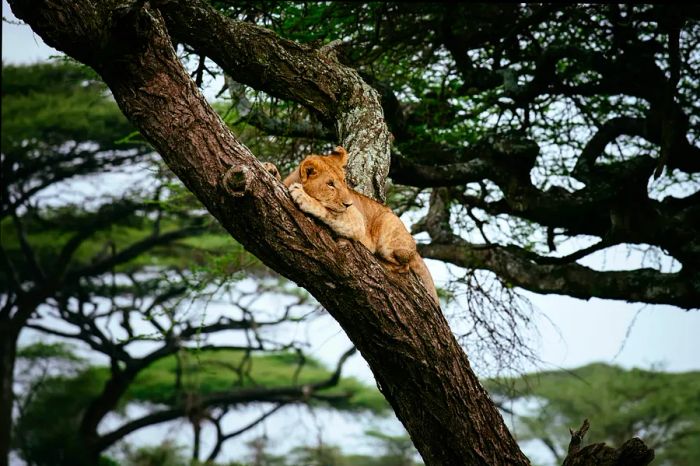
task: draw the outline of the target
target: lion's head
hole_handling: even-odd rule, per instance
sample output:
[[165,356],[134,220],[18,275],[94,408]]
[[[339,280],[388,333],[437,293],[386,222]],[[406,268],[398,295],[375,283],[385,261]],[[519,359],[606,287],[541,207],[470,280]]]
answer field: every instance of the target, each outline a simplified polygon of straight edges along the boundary
[[353,204],[353,198],[345,180],[345,171],[348,155],[344,148],[339,146],[330,154],[323,156],[311,155],[304,159],[299,168],[299,176],[305,192],[310,196],[318,200],[325,207],[334,213],[342,213]]

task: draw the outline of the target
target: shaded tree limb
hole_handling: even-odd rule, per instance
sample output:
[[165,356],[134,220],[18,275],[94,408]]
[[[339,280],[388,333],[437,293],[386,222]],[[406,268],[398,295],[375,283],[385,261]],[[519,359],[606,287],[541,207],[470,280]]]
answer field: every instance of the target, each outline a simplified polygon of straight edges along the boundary
[[156,235],[152,235],[142,240],[132,244],[117,253],[95,263],[67,273],[66,276],[66,281],[73,281],[86,276],[95,276],[107,272],[115,266],[129,261],[146,251],[154,247],[203,233],[206,229],[202,226],[190,226]]
[[34,275],[37,277],[39,282],[43,285],[46,281],[46,275],[43,267],[39,262],[33,247],[29,243],[23,223],[16,211],[12,210],[11,215],[17,234],[21,250]]
[[269,135],[296,138],[313,139],[327,141],[332,141],[334,138],[333,134],[320,125],[309,122],[295,122],[291,123],[284,120],[271,117],[265,114],[262,110],[256,109],[252,109],[248,114],[242,117],[239,121],[250,125],[264,132]]
[[629,271],[600,272],[576,263],[554,263],[544,260],[542,264],[533,259],[534,254],[514,246],[484,245],[472,244],[457,238],[449,243],[438,243],[422,244],[418,246],[420,254],[425,257],[448,262],[464,268],[490,270],[512,284],[538,293],[567,295],[582,299],[589,299],[593,297],[675,305],[688,309],[697,307],[700,302],[700,294],[695,285],[698,276],[682,272],[672,273],[664,273],[651,269],[641,269]]
[[[539,151],[534,143],[514,135],[498,136],[494,135],[458,152],[463,162],[432,166],[416,163],[402,156],[392,158],[391,174],[395,182],[422,187],[458,186],[487,179],[493,181],[502,191],[504,198],[494,201],[462,194],[455,188],[451,198],[468,207],[476,207],[491,215],[505,214],[522,218],[550,228],[562,228],[570,236],[585,234],[600,237],[603,244],[631,243],[656,245],[664,249],[683,264],[686,274],[692,275],[698,272],[697,266],[700,232],[696,225],[700,225],[700,212],[697,208],[698,193],[684,198],[667,197],[661,202],[648,197],[646,185],[657,163],[652,157],[639,156],[626,161],[589,167],[583,162],[577,166],[578,175],[587,181],[586,187],[574,192],[555,186],[542,191],[531,182],[530,172]],[[638,120],[620,119],[601,131],[591,140],[582,153],[581,157],[594,159],[610,140],[621,132],[628,133],[641,124]]]
[[[205,396],[196,401],[197,409],[204,409],[215,406],[230,406],[258,402],[269,402],[278,403],[277,407],[250,424],[239,430],[221,436],[222,442],[236,436],[253,427],[271,415],[283,406],[291,403],[300,402],[316,397],[316,392],[336,386],[339,381],[343,365],[349,356],[355,353],[354,347],[341,356],[335,372],[327,379],[312,383],[285,387],[271,388],[257,387],[226,391]],[[127,423],[109,433],[100,436],[96,441],[96,449],[102,451],[127,435],[144,427],[176,419],[185,416],[191,408],[186,401],[182,401],[175,407],[147,415]],[[352,395],[344,395],[345,399]]]
[[[116,167],[139,159],[146,153],[151,151],[150,148],[135,153],[104,161],[98,159],[95,152],[91,151],[79,154],[81,159],[79,166],[64,167],[59,164],[48,170],[46,166],[35,169],[21,170],[24,165],[18,170],[7,174],[13,178],[5,180],[6,186],[14,191],[17,186],[17,181],[27,177],[34,177],[39,181],[34,186],[20,192],[13,192],[13,199],[3,199],[3,203],[0,209],[0,219],[6,216],[26,202],[34,195],[51,185],[80,175],[90,173],[99,168]],[[76,154],[64,161],[72,162],[77,158]],[[41,171],[50,171],[44,177],[39,176]]]
[[148,209],[149,205],[141,203],[136,203],[128,199],[123,199],[119,201],[109,204],[98,211],[94,217],[68,240],[63,246],[54,265],[54,275],[62,275],[69,265],[73,255],[83,242],[98,231],[110,225],[115,221],[132,214],[140,209]]

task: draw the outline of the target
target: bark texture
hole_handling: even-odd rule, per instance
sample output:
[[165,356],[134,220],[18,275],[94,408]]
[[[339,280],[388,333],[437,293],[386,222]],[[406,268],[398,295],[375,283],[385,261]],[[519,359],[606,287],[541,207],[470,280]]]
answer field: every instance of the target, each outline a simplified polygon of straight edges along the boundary
[[[529,463],[506,428],[502,418],[471,370],[467,356],[457,343],[441,311],[415,277],[388,273],[368,251],[357,244],[333,238],[327,229],[297,210],[283,185],[268,174],[247,148],[234,138],[219,117],[211,109],[176,58],[168,31],[181,38],[189,31],[188,41],[211,39],[198,45],[213,59],[222,36],[239,41],[239,47],[218,60],[232,60],[223,67],[239,82],[262,82],[261,88],[288,98],[307,99],[307,105],[336,118],[329,118],[351,151],[353,144],[380,147],[388,154],[388,140],[379,111],[364,114],[360,108],[375,97],[356,75],[343,76],[327,53],[311,51],[292,43],[281,45],[269,31],[212,16],[212,9],[199,2],[156,2],[161,11],[148,2],[69,0],[10,0],[14,13],[29,23],[46,42],[96,69],[111,89],[121,109],[160,153],[164,160],[236,240],[272,268],[310,291],[341,325],[371,367],[378,384],[428,465],[525,465]],[[276,64],[287,63],[288,69],[270,68],[271,53]],[[238,76],[230,70],[240,68]]]
[[148,5],[79,1],[12,1],[14,14],[28,22],[48,43],[97,69],[111,89],[123,112],[158,150],[170,167],[234,237],[269,266],[308,289],[340,323],[370,365],[384,394],[406,427],[427,465],[509,465],[528,464],[496,409],[471,370],[466,356],[455,340],[442,313],[415,278],[389,274],[365,248],[345,241],[338,241],[294,206],[284,187],[270,176],[250,153],[229,131],[208,105],[175,56],[160,13]]

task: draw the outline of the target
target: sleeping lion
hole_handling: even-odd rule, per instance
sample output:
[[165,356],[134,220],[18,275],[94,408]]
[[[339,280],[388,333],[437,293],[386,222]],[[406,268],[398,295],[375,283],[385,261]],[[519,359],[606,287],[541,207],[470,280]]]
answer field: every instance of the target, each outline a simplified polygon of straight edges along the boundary
[[[345,149],[339,146],[330,154],[324,156],[312,155],[305,158],[297,169],[287,176],[283,182],[287,186],[294,201],[302,211],[318,219],[330,227],[338,236],[359,241],[382,261],[390,269],[402,273],[412,270],[416,273],[437,304],[439,304],[437,293],[430,273],[416,249],[415,241],[402,222],[389,208],[372,199],[357,192],[347,186],[345,178],[345,171],[348,155]],[[267,163],[266,168],[278,179],[282,179],[274,164]]]

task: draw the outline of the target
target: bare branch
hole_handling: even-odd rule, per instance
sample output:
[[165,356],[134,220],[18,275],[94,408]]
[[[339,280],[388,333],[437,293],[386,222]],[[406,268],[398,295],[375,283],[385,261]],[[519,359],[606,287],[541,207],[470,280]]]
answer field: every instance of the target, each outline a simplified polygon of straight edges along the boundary
[[539,293],[565,294],[583,299],[594,297],[644,302],[673,304],[685,308],[697,307],[700,297],[693,284],[696,279],[693,275],[682,272],[674,273],[664,273],[651,269],[641,269],[629,271],[600,272],[575,263],[561,263],[551,260],[534,261],[530,252],[514,246],[484,245],[472,244],[460,239],[456,239],[446,244],[433,243],[419,246],[420,253],[425,257],[449,262],[461,267],[491,270],[512,284]]
[[645,466],[651,463],[655,457],[654,450],[647,448],[639,438],[633,438],[627,441],[617,449],[607,446],[603,443],[591,444],[582,449],[581,444],[590,426],[590,424],[587,419],[583,421],[581,428],[575,431],[570,430],[571,436],[568,453],[563,463],[563,466],[586,466],[594,464],[600,466],[611,466],[626,465]]
[[206,228],[198,226],[192,226],[172,231],[156,236],[150,236],[145,239],[135,243],[113,255],[105,259],[67,274],[66,281],[73,281],[82,277],[98,275],[107,272],[115,266],[129,261],[146,251],[156,246],[167,244],[174,241],[203,233]]
[[286,405],[285,403],[278,403],[275,407],[269,410],[252,422],[245,426],[229,433],[223,434],[218,423],[212,420],[217,428],[217,439],[214,447],[208,457],[207,461],[213,462],[219,454],[223,443],[228,440],[244,433],[258,425]]

